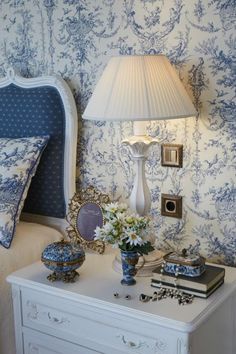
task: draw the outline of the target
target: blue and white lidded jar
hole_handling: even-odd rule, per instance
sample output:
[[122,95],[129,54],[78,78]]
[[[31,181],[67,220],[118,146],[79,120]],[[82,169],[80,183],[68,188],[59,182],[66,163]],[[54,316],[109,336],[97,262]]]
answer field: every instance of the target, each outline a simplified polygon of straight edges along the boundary
[[76,269],[80,268],[83,263],[85,259],[85,255],[84,251],[80,245],[72,243],[68,241],[62,240],[63,241],[54,242],[48,245],[44,250],[41,257],[41,260],[47,268],[54,272],[46,278],[51,281],[59,280],[63,280],[65,282],[74,282],[76,277],[79,275]]

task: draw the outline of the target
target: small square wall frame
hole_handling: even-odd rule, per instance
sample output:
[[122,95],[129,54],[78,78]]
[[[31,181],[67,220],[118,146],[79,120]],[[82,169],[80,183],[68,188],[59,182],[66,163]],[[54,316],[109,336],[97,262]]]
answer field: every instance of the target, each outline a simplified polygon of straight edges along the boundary
[[161,147],[161,165],[164,166],[173,167],[182,168],[183,162],[183,145],[179,144],[162,144]]

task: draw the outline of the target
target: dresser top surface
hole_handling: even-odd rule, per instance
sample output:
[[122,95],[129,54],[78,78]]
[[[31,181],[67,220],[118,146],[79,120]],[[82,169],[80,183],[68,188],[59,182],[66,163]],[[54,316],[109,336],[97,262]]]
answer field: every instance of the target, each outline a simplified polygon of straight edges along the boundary
[[[108,310],[116,314],[121,314],[153,323],[156,323],[173,328],[185,331],[192,331],[214,311],[234,292],[236,293],[236,268],[226,267],[225,283],[207,299],[195,298],[192,304],[182,306],[178,305],[177,300],[171,299],[164,299],[160,301],[144,303],[139,301],[139,296],[142,292],[151,296],[155,290],[150,285],[150,277],[136,277],[137,284],[133,286],[122,286],[120,283],[121,275],[112,269],[112,262],[114,259],[114,252],[106,251],[104,255],[90,254],[86,254],[85,262],[79,270],[80,275],[78,279],[75,283],[68,284],[58,281],[52,283],[47,280],[47,275],[51,273],[41,262],[37,262],[14,273],[7,278],[10,283],[45,292],[87,305],[101,309]],[[124,299],[127,294],[131,296],[130,300]],[[115,292],[119,293],[119,298],[114,297]]]

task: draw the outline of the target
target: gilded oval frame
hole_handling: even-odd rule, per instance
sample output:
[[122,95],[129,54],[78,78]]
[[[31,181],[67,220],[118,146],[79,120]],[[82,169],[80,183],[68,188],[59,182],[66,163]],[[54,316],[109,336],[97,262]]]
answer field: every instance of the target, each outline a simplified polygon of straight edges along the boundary
[[[94,240],[91,234],[94,226],[94,231],[97,226],[103,226],[104,220],[102,210],[102,204],[106,204],[110,202],[109,196],[96,190],[93,186],[91,186],[84,190],[79,193],[75,193],[69,204],[69,211],[66,218],[69,224],[67,228],[68,237],[72,242],[81,244],[84,249],[90,249],[97,252],[101,254],[104,253],[105,245],[103,241],[98,240]],[[82,213],[87,215],[86,227],[83,224],[83,217]],[[88,225],[88,231],[89,233],[85,235],[84,230]],[[82,215],[80,226],[78,221],[80,214]],[[100,213],[99,217],[95,214],[95,209]],[[96,223],[95,215],[97,217],[97,221],[99,220],[101,221]],[[91,208],[86,210],[86,205],[88,209],[89,205]]]

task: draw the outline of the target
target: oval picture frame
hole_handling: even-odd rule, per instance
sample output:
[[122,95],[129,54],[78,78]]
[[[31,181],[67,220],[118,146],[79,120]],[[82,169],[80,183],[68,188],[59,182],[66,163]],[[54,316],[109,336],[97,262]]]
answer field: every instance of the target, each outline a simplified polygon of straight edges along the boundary
[[69,226],[67,229],[68,236],[72,242],[79,243],[86,249],[90,249],[97,252],[101,254],[105,251],[105,245],[103,241],[98,240],[94,240],[95,235],[94,232],[97,226],[103,227],[104,223],[104,220],[102,208],[102,204],[110,202],[109,196],[98,191],[93,187],[91,186],[84,190],[79,193],[75,193],[69,204],[69,211],[67,215],[67,219]]

